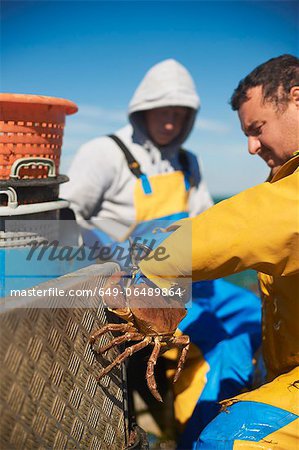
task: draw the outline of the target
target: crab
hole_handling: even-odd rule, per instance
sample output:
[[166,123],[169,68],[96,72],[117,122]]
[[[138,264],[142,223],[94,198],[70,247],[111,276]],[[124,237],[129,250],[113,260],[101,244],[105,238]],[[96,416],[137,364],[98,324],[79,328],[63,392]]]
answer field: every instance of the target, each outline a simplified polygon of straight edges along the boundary
[[[110,372],[116,365],[120,364],[135,353],[148,346],[152,346],[153,348],[147,364],[146,379],[149,390],[158,401],[163,402],[162,398],[158,391],[155,376],[155,367],[158,357],[167,350],[174,347],[178,347],[181,351],[173,381],[177,381],[182,370],[189,348],[190,341],[189,336],[185,335],[175,336],[175,332],[180,322],[186,315],[186,309],[182,306],[182,302],[178,300],[160,295],[154,297],[154,301],[155,307],[148,307],[150,297],[142,295],[134,295],[136,289],[147,289],[149,286],[143,283],[134,288],[133,293],[125,298],[123,289],[119,283],[123,276],[123,272],[118,272],[110,277],[104,288],[104,293],[109,288],[117,288],[117,294],[113,299],[113,307],[108,309],[115,314],[126,321],[126,323],[110,323],[94,331],[89,338],[91,346],[95,343],[98,338],[108,332],[119,332],[124,334],[112,339],[108,344],[97,349],[97,352],[101,354],[118,345],[132,341],[137,341],[133,345],[129,346],[109,365],[100,373],[97,379],[99,380]],[[104,294],[103,299],[107,306],[111,305],[111,297]]]

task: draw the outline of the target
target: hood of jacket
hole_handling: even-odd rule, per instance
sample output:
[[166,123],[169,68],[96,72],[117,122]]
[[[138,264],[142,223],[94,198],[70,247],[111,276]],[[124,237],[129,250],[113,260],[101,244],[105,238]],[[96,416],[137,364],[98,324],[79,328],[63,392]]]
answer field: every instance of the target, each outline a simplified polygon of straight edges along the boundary
[[163,146],[163,150],[177,149],[187,138],[192,129],[200,103],[193,79],[185,67],[173,59],[168,59],[153,66],[146,74],[136,90],[130,102],[128,111],[129,119],[135,131],[142,134],[146,140],[150,140],[145,125],[143,112],[151,109],[170,106],[178,106],[190,108],[190,113],[179,136],[167,146]]

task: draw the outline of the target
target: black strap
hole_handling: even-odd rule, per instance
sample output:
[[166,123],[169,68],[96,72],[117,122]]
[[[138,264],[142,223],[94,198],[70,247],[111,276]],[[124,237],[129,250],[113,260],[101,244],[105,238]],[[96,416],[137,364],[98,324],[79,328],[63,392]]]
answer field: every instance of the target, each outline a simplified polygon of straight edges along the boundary
[[115,135],[112,134],[107,136],[109,137],[114,140],[114,141],[120,148],[123,152],[128,164],[128,166],[132,173],[138,178],[140,178],[143,174],[140,168],[140,166],[129,150],[126,146],[122,141],[122,140]]
[[[140,168],[140,166],[127,147],[119,137],[113,134],[108,135],[120,148],[123,152],[128,164],[128,166],[132,173],[139,179],[143,174]],[[190,185],[193,186],[194,182],[190,171],[188,158],[185,150],[181,148],[179,151],[179,161],[182,167],[183,172],[189,179]]]
[[182,167],[183,173],[188,177],[189,181],[191,187],[195,185],[195,184],[190,168],[189,159],[188,161],[187,151],[182,148],[180,148],[179,153],[179,161]]
[[178,157],[184,173],[189,174],[189,162],[187,156],[187,152],[182,148],[180,148]]

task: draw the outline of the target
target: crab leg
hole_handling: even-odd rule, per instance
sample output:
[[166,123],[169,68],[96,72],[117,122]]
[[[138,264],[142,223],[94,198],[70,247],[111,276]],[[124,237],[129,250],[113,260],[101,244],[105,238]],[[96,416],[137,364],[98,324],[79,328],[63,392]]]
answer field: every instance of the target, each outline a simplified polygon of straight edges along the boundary
[[142,341],[129,347],[122,353],[109,365],[99,374],[98,379],[99,380],[104,376],[109,373],[112,369],[114,367],[119,364],[120,364],[130,356],[140,350],[147,346],[151,342],[151,338],[149,337],[145,337]]
[[154,342],[154,347],[153,349],[150,357],[147,364],[146,377],[148,387],[152,394],[158,401],[163,402],[162,398],[157,389],[157,385],[156,383],[154,371],[158,356],[159,356],[161,346],[159,337],[155,337]]
[[97,352],[101,354],[105,352],[114,346],[122,344],[124,342],[134,340],[142,340],[145,336],[141,334],[136,332],[128,332],[123,335],[115,338],[112,340],[106,345],[99,348]]
[[125,332],[131,330],[132,330],[132,326],[129,324],[108,324],[98,329],[95,332],[90,335],[89,340],[92,345],[98,337],[109,331],[121,331]]
[[183,336],[174,337],[172,341],[172,344],[179,346],[183,346],[180,357],[178,363],[176,372],[174,378],[173,382],[175,383],[178,379],[180,375],[182,369],[184,365],[189,348],[190,344],[190,340],[189,336],[185,335],[181,335]]

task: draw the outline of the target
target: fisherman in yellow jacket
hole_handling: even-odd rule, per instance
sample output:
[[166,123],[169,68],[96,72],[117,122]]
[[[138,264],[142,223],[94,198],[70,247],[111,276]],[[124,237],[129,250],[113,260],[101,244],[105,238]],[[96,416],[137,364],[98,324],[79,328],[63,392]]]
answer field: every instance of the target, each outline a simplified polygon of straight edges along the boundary
[[[290,450],[298,448],[299,442],[299,324],[299,207],[298,203],[299,191],[299,59],[290,55],[282,55],[259,66],[240,82],[231,99],[232,108],[238,111],[242,129],[248,138],[248,149],[250,153],[259,155],[272,170],[267,181],[216,205],[197,217],[177,222],[178,229],[163,242],[165,254],[170,256],[159,262],[153,258],[140,262],[142,275],[161,288],[170,288],[173,279],[182,280],[192,276],[193,281],[219,278],[248,269],[256,269],[259,273],[260,289],[263,302],[263,351],[268,374],[268,383],[253,391],[223,402],[223,411],[203,430],[197,445],[197,449],[277,449]],[[192,257],[188,244],[192,228]]]
[[[264,160],[271,170],[268,180],[210,208],[199,216],[178,222],[171,228],[176,230],[163,241],[164,260],[154,258],[153,254],[139,263],[140,272],[135,275],[135,288],[132,296],[126,296],[126,304],[130,305],[139,295],[137,291],[153,284],[169,293],[169,304],[171,305],[171,290],[176,286],[185,288],[189,281],[215,279],[248,269],[258,270],[263,309],[263,352],[268,374],[268,383],[255,390],[222,402],[223,410],[202,432],[197,444],[197,450],[235,450],[239,449],[280,450],[292,450],[299,447],[299,324],[299,160],[299,59],[291,55],[282,55],[259,66],[240,82],[231,99],[232,108],[238,112],[242,128],[248,139],[248,149],[251,154],[257,154]],[[149,290],[147,298],[149,308],[153,308],[154,302]],[[168,316],[171,321],[172,314],[171,307]]]

